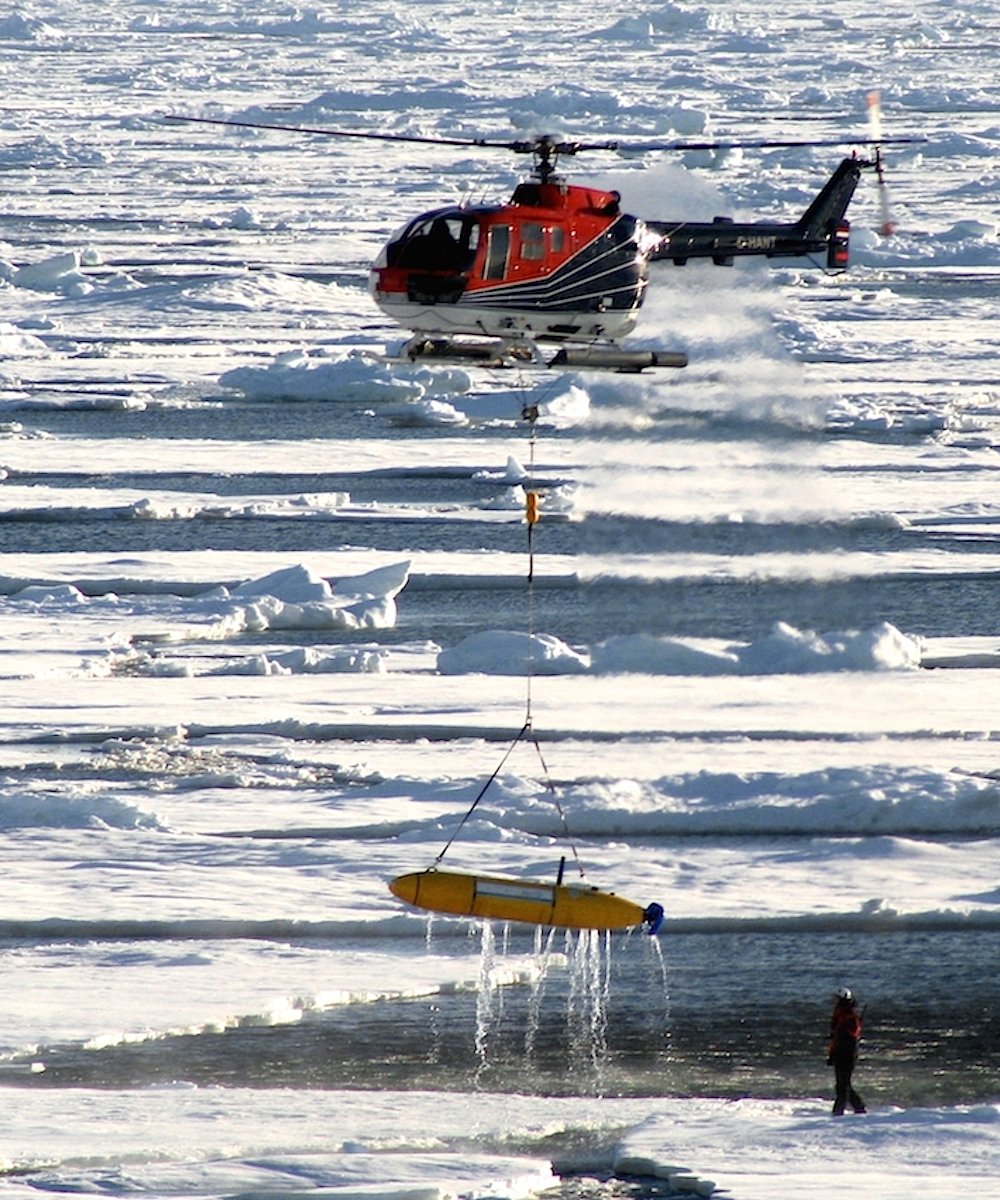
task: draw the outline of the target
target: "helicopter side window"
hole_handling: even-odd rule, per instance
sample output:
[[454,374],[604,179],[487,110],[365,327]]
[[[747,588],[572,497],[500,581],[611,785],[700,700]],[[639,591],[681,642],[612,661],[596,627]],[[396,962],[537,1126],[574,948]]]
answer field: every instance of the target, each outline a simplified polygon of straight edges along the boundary
[[541,260],[545,254],[544,228],[541,224],[533,223],[524,223],[521,227],[521,247],[520,252],[522,260]]
[[503,279],[506,274],[510,249],[510,227],[503,225],[491,225],[488,231],[486,260],[483,272],[483,278],[487,280],[496,280]]

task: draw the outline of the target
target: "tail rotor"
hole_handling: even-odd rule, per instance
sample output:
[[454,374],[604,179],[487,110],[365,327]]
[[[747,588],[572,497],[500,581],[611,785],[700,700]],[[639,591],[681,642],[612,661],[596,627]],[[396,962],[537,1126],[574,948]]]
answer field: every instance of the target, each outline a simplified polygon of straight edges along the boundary
[[891,214],[888,189],[885,178],[881,149],[883,139],[880,91],[870,91],[867,96],[867,101],[870,136],[875,145],[874,167],[878,184],[880,219],[879,231],[883,237],[889,237],[896,231],[897,225]]

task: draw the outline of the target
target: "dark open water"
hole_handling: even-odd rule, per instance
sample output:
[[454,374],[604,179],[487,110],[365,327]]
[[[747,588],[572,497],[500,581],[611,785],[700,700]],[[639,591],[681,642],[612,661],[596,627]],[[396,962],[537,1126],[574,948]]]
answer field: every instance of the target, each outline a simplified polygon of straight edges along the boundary
[[[825,1065],[825,1043],[834,983],[847,980],[857,991],[864,1009],[865,1039],[855,1081],[869,1106],[932,1106],[1000,1101],[1000,1000],[996,984],[1000,952],[1000,932],[667,934],[658,949],[639,935],[612,943],[610,969],[602,937],[597,962],[576,955],[568,968],[550,968],[540,988],[522,984],[485,993],[463,992],[429,998],[342,1006],[309,1015],[300,1024],[175,1036],[99,1049],[44,1047],[31,1057],[47,1064],[44,1074],[10,1073],[5,1082],[34,1087],[82,1086],[115,1089],[183,1081],[204,1085],[295,1088],[480,1089],[521,1093],[796,1098],[830,1093],[833,1072]],[[493,956],[530,951],[527,939],[514,934],[507,946],[485,951]],[[466,939],[447,939],[436,943],[435,952],[470,954]],[[565,948],[560,934],[552,949]]]

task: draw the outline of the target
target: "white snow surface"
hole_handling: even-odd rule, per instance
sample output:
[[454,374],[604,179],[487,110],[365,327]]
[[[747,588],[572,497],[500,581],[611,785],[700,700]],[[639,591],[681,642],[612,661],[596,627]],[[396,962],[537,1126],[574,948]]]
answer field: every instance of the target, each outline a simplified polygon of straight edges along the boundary
[[[665,903],[663,937],[702,930],[1000,928],[997,606],[931,636],[877,612],[802,628],[778,608],[756,636],[667,636],[606,625],[585,645],[519,622],[525,559],[490,538],[521,518],[530,452],[520,416],[526,396],[537,402],[544,494],[536,572],[538,592],[574,580],[625,596],[636,581],[684,587],[993,580],[1000,578],[1000,388],[996,368],[998,117],[994,5],[837,1],[807,12],[789,0],[581,5],[565,0],[248,5],[220,0],[38,0],[0,14],[5,224],[0,233],[0,525],[13,532],[0,549],[0,836],[3,840],[0,1077],[45,1072],[46,1047],[98,1048],[246,1027],[292,1025],[315,1013],[484,989],[479,955],[436,952],[424,919],[387,893],[393,875],[430,864],[525,717],[526,696],[576,834],[596,858],[601,887]],[[173,1083],[140,1089],[9,1087],[0,1142],[0,1192],[413,1199],[532,1197],[555,1185],[549,1138],[596,1145],[562,1166],[664,1181],[677,1193],[805,1200],[1000,1197],[1000,1103],[905,1109],[885,1104],[831,1127],[827,1099],[622,1098],[202,1087]],[[687,350],[691,366],[664,376],[484,380],[467,370],[389,369],[380,356],[400,343],[366,298],[366,266],[401,220],[459,198],[503,197],[516,174],[505,156],[168,124],[167,112],[422,135],[507,138],[543,131],[588,138],[835,137],[863,128],[864,94],[879,86],[891,132],[929,138],[886,156],[898,235],[883,240],[874,185],[854,201],[851,272],[829,277],[799,264],[679,271],[651,289],[635,342]],[[589,173],[645,215],[799,214],[840,152],[831,148],[605,158]],[[530,753],[513,755],[459,852],[480,871],[548,877],[561,830]],[[257,526],[328,530],[327,548],[117,549],[116,532],[135,523]],[[733,552],[690,545],[669,557],[630,542],[545,553],[544,522],[653,520],[732,534]],[[446,644],[406,633],[407,604],[463,583],[489,599],[490,627]],[[299,487],[299,476],[426,471],[443,494],[391,502]],[[44,552],[17,542],[16,529],[106,523],[106,544]],[[415,532],[401,552],[368,545],[368,529],[479,527],[482,545],[452,550]],[[211,435],[121,434],[132,414],[214,413]],[[872,536],[848,551],[819,537],[806,554],[780,537],[784,527],[921,534],[919,545]],[[537,957],[508,954],[485,987],[529,987],[541,970]],[[305,404],[329,406],[326,436],[305,441],[281,431]],[[229,427],[227,405],[258,405],[271,434],[251,437]],[[287,479],[291,490],[242,492],[223,486],[236,473]],[[442,484],[457,477],[483,487],[476,503],[451,501]],[[773,531],[767,548],[741,553],[739,531]],[[670,441],[655,435],[667,412],[689,426]],[[441,938],[465,937],[462,921],[439,920]],[[67,422],[82,413],[102,421],[96,434]],[[371,415],[371,437],[342,428]]]

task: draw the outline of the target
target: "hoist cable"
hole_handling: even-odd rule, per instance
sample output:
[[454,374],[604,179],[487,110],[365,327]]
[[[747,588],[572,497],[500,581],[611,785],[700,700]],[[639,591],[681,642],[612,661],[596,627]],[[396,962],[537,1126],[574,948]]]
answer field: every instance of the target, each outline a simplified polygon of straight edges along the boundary
[[539,413],[537,404],[524,404],[521,415],[529,423],[529,457],[527,483],[525,490],[525,516],[527,527],[528,570],[527,577],[527,636],[525,718],[521,729],[506,750],[497,766],[481,788],[449,839],[434,861],[434,868],[440,863],[482,799],[504,767],[518,743],[527,737],[534,745],[543,772],[546,788],[557,811],[565,838],[568,842],[581,879],[585,877],[584,869],[537,738],[532,730],[532,687],[535,649],[534,642],[534,559],[533,530],[539,519],[539,494],[533,488],[535,463],[535,426]]
[[529,455],[527,485],[525,489],[525,517],[527,525],[528,572],[527,577],[527,614],[526,619],[527,639],[525,724],[530,726],[532,718],[532,690],[535,649],[534,638],[534,558],[533,529],[539,518],[539,497],[534,488],[535,456],[535,426],[539,411],[537,405],[526,404],[522,410],[522,415],[529,425]]

